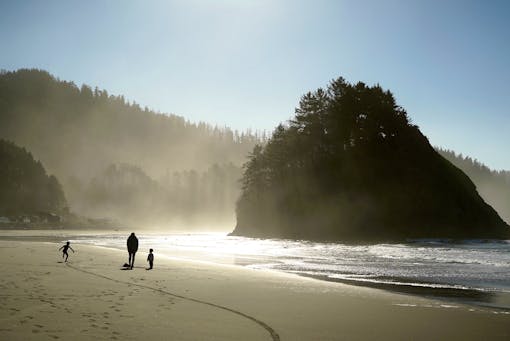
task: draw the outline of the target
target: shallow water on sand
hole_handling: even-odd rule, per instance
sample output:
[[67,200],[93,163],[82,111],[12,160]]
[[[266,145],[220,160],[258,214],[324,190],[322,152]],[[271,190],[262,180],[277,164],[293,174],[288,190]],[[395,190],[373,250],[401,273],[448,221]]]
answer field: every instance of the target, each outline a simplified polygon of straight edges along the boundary
[[[402,244],[385,244],[355,245],[276,239],[260,239],[228,236],[224,233],[190,234],[147,234],[139,234],[141,252],[148,252],[149,247],[155,249],[156,257],[163,256],[176,257],[225,264],[232,264],[258,269],[265,269],[281,271],[333,281],[340,281],[363,285],[400,287],[401,291],[414,291],[427,288],[427,293],[435,293],[439,296],[471,296],[477,293],[500,295],[510,294],[510,241],[477,241],[473,240],[453,243],[448,241],[432,240],[417,240]],[[125,249],[125,235],[102,235],[76,236],[75,242]]]
[[[356,245],[277,239],[262,239],[228,236],[224,233],[168,234],[139,232],[138,237],[140,241],[139,258],[145,260],[143,256],[151,248],[155,249],[156,265],[158,257],[172,257],[223,264],[239,265],[255,269],[265,269],[293,273],[325,280],[372,286],[405,292],[464,300],[479,304],[495,306],[510,309],[510,241],[487,241],[473,240],[458,242],[435,240],[417,240],[399,244],[380,244]],[[127,233],[64,233],[56,234],[57,239],[125,250]],[[31,233],[27,231],[25,237]]]

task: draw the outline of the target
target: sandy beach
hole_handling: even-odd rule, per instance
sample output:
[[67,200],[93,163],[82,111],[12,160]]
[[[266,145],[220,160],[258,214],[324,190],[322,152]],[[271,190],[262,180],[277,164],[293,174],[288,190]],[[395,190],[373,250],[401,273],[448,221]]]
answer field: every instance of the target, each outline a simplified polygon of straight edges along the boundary
[[240,267],[158,258],[156,253],[155,270],[145,270],[146,253],[138,252],[135,270],[122,270],[121,265],[126,261],[127,253],[117,250],[76,244],[72,245],[77,253],[70,253],[69,263],[63,263],[58,249],[61,244],[39,241],[20,241],[0,240],[1,295],[0,340],[92,339],[111,340],[370,340],[451,340],[510,339],[510,314],[504,311],[458,304],[452,304],[410,295],[391,293],[383,290],[322,281],[281,273],[253,270]]

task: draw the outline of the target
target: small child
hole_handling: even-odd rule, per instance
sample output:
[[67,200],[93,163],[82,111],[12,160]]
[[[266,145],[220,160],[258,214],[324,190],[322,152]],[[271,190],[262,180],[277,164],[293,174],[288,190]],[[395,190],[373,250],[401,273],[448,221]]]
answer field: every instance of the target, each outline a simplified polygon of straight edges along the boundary
[[70,247],[70,243],[69,240],[66,244],[59,248],[59,251],[63,249],[63,253],[62,257],[64,258],[65,255],[65,262],[67,262],[68,256],[68,249],[70,249],[74,253],[75,251]]
[[152,247],[149,251],[148,258],[147,256],[147,260],[149,263],[149,269],[147,270],[153,269],[153,266],[154,256]]

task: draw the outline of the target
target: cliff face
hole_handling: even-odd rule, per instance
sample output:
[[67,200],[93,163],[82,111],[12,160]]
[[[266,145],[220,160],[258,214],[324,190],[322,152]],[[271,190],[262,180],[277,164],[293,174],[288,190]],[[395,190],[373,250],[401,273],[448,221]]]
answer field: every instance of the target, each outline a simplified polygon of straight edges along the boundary
[[461,171],[438,154],[418,128],[410,123],[406,111],[397,105],[391,93],[378,87],[368,87],[362,83],[351,85],[340,78],[330,84],[326,90],[319,89],[302,97],[293,120],[286,126],[279,126],[266,146],[255,148],[245,168],[242,194],[237,204],[237,225],[233,234],[249,236],[297,238],[331,240],[400,240],[408,238],[509,238],[509,228],[492,208],[483,201],[470,179]]

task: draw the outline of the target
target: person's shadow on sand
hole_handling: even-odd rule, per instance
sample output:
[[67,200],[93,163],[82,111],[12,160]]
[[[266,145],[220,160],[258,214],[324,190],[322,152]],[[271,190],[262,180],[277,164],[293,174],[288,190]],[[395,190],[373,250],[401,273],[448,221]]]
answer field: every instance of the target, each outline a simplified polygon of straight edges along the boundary
[[122,270],[132,270],[138,268],[143,268],[141,267],[135,267],[137,266],[132,267],[128,264],[126,263],[119,269]]

